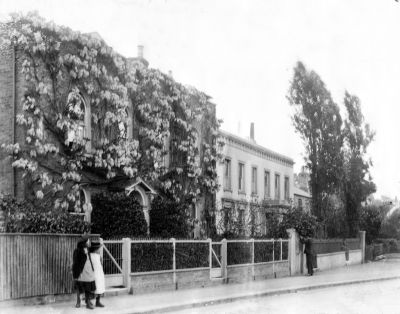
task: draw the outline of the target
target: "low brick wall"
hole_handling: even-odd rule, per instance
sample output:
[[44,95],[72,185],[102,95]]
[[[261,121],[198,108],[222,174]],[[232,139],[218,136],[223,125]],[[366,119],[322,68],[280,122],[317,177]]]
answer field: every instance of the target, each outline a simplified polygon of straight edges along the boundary
[[326,270],[339,267],[345,266],[346,262],[345,252],[344,251],[340,251],[340,252],[329,253],[323,254],[318,254],[317,257],[317,265],[319,270]]
[[[325,270],[346,266],[346,256],[344,250],[339,252],[330,253],[322,254],[317,254],[317,265],[319,270]],[[361,264],[362,258],[362,254],[361,250],[349,250],[349,263],[347,263],[351,265],[356,264]],[[307,273],[306,267],[306,263],[304,263],[304,273]],[[304,262],[306,259],[304,256]]]
[[228,282],[244,282],[254,280],[258,280],[289,276],[290,276],[289,267],[289,261],[283,261],[281,262],[272,262],[254,265],[254,279],[253,276],[253,266],[249,265],[228,266]]
[[350,250],[349,253],[349,264],[361,264],[362,260],[362,251],[360,250]]
[[[223,284],[224,280],[214,280],[210,279],[210,272],[208,268],[206,269],[192,269],[185,271],[180,271],[176,273],[176,285],[174,284],[172,272],[166,273],[162,273],[135,275],[131,275],[131,293],[136,294],[147,293],[157,291],[162,291],[178,289],[197,288]],[[249,265],[227,266],[227,282],[233,283],[276,278],[281,277],[290,276],[288,261],[274,262],[253,265],[254,267],[254,278],[253,275],[253,266]]]
[[197,287],[203,287],[207,286],[212,285],[210,278],[210,273],[209,269],[204,269],[194,270],[193,269],[186,271],[180,271],[176,273],[176,285],[174,284],[173,277],[174,276],[172,272],[166,273],[147,274],[139,275],[131,275],[131,293],[136,294],[147,293],[155,291],[160,291],[180,289],[190,288]]

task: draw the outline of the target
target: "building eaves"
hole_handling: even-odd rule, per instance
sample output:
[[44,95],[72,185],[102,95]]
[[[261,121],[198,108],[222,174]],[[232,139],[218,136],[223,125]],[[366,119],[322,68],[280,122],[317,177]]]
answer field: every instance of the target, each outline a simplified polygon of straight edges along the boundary
[[223,130],[219,130],[219,132],[220,136],[227,139],[242,145],[254,151],[258,152],[271,158],[277,161],[280,161],[288,164],[292,166],[294,165],[294,163],[293,159],[287,156],[278,153],[266,148],[251,141],[238,136]]

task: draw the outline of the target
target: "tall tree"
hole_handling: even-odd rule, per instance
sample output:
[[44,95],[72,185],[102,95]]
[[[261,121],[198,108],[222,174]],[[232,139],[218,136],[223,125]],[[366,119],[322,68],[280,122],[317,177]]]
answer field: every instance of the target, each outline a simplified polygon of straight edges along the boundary
[[344,102],[347,112],[347,117],[344,123],[344,175],[344,179],[343,193],[346,211],[346,217],[348,228],[349,236],[355,236],[359,229],[361,203],[365,200],[367,196],[376,191],[376,187],[372,180],[369,172],[369,168],[372,164],[370,160],[367,160],[366,155],[367,148],[373,139],[375,134],[370,129],[369,124],[365,123],[361,108],[359,97],[349,94],[346,90],[345,95]]
[[299,133],[305,145],[305,158],[306,164],[310,171],[310,182],[312,197],[312,212],[321,222],[325,216],[325,206],[329,194],[337,192],[342,175],[343,158],[342,153],[343,136],[341,131],[342,125],[342,120],[338,106],[333,100],[330,93],[317,73],[307,70],[305,66],[299,61],[294,69],[294,74],[287,98],[290,104],[294,109],[292,120],[297,133]]

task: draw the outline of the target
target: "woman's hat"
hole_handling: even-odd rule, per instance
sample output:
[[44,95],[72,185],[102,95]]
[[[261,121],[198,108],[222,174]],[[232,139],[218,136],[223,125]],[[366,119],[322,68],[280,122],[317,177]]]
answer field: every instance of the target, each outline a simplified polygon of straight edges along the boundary
[[92,241],[91,244],[91,249],[95,250],[96,249],[100,248],[102,245],[103,244],[98,241]]
[[88,239],[90,239],[89,235],[85,234],[86,235],[81,236],[79,240],[78,239],[78,243],[80,243],[88,241]]

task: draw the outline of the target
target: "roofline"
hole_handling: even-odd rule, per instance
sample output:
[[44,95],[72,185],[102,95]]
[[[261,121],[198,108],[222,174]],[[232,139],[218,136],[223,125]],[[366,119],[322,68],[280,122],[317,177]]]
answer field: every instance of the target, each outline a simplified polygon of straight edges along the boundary
[[223,137],[229,138],[231,140],[238,142],[243,145],[247,146],[252,149],[260,152],[280,161],[282,161],[291,165],[293,167],[294,163],[293,159],[287,156],[278,153],[250,141],[238,136],[223,130],[219,129],[219,134]]

